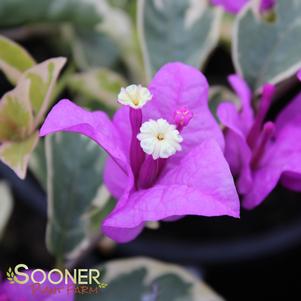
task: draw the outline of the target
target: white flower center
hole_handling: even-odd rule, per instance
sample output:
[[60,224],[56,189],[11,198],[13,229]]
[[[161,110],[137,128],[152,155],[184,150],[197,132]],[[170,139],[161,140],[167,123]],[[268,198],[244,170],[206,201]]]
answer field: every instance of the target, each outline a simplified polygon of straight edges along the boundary
[[152,95],[148,89],[139,85],[131,85],[125,88],[121,88],[121,90],[118,96],[118,102],[124,105],[127,105],[135,109],[139,109],[144,106],[147,102],[151,100],[152,96]]
[[181,146],[180,144],[183,140],[180,134],[175,125],[169,124],[166,120],[162,119],[158,119],[157,121],[153,120],[148,121],[143,123],[140,129],[140,132],[137,137],[143,150],[146,154],[152,155],[153,159],[163,158],[167,158],[181,150]]

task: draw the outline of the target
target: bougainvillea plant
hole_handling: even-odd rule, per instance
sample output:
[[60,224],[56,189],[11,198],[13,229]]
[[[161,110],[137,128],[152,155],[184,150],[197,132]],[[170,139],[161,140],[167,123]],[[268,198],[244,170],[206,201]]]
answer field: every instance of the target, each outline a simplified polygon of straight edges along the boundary
[[[288,193],[287,189],[301,193],[301,96],[300,92],[301,70],[301,0],[149,0],[101,1],[64,0],[40,1],[39,9],[32,11],[36,0],[1,2],[0,21],[0,41],[1,98],[0,104],[0,236],[6,244],[10,216],[15,198],[26,201],[26,206],[38,208],[47,224],[45,237],[47,250],[54,258],[58,269],[77,266],[96,245],[114,255],[113,248],[116,244],[129,242],[142,235],[137,244],[148,241],[149,237],[160,242],[168,227],[165,222],[177,221],[182,230],[172,235],[175,243],[191,239],[180,235],[187,232],[199,240],[199,229],[184,229],[191,220],[202,227],[205,217],[233,216],[227,219],[213,218],[208,222],[228,225],[228,219],[240,231],[243,223],[253,228],[252,220],[239,220],[241,208],[253,209],[265,201],[279,198],[278,190],[289,200],[282,204],[290,209],[289,197],[295,198],[295,193]],[[128,287],[120,292],[114,288],[94,299],[115,300],[177,299],[199,301],[200,294],[191,291],[201,282],[180,277],[185,292],[174,298],[167,294],[176,292],[173,281],[164,281],[142,260],[146,279],[132,280],[135,271],[130,261],[122,269],[118,263],[106,271],[110,281],[126,271],[129,275]],[[28,286],[13,286],[9,281],[0,281],[0,301],[41,300],[48,301],[77,299],[66,294],[31,297]],[[280,203],[269,204],[261,210],[282,210]],[[33,226],[27,215],[17,224]],[[13,40],[19,41],[34,53],[34,58],[20,45]],[[228,78],[234,94],[225,83],[225,75],[232,74]],[[67,67],[59,78],[66,61],[61,55],[68,57]],[[143,280],[144,290],[135,292]],[[127,292],[138,294],[136,298],[128,297]],[[142,233],[146,227],[157,231]],[[81,296],[80,300],[90,300],[90,296]],[[249,214],[257,219],[257,210]],[[184,248],[194,248],[194,242]],[[160,296],[161,290],[169,296]],[[18,8],[18,14],[11,14]]]
[[224,142],[221,130],[208,109],[208,85],[204,76],[197,69],[181,63],[171,63],[162,67],[155,76],[148,88],[132,85],[122,90],[117,99],[124,107],[118,110],[111,122],[104,112],[89,113],[67,100],[60,101],[48,115],[39,134],[43,136],[60,131],[78,132],[94,140],[110,155],[105,170],[105,182],[111,193],[119,199],[116,207],[104,222],[102,228],[106,235],[119,242],[126,242],[136,237],[142,230],[145,222],[169,219],[191,214],[196,215],[215,216],[222,215],[239,216],[239,205],[238,198],[231,174],[222,153]]
[[225,127],[225,136],[226,142],[225,155],[231,167],[233,175],[237,177],[237,188],[243,199],[243,206],[250,209],[260,204],[275,187],[280,179],[287,188],[299,191],[301,190],[300,180],[301,174],[301,129],[300,125],[301,119],[301,94],[297,95],[279,114],[274,122],[266,121],[267,114],[271,105],[275,87],[269,84],[264,85],[260,102],[255,114],[251,105],[252,94],[246,82],[237,75],[233,75],[228,78],[230,83],[240,99],[241,108],[237,109],[233,103],[226,102],[221,104],[218,109],[218,115],[222,123]]

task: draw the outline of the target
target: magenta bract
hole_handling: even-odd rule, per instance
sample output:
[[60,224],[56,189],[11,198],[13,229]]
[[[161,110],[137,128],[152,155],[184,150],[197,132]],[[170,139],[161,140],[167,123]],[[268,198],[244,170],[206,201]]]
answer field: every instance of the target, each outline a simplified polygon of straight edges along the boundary
[[[214,5],[223,7],[224,10],[229,13],[233,14],[237,14],[250,0],[211,0],[212,4]],[[260,3],[260,11],[263,12],[264,12],[270,9],[275,5],[276,1],[277,0],[261,0]]]
[[[135,238],[141,232],[146,221],[156,221],[188,215],[218,216],[222,215],[239,216],[239,202],[233,179],[228,165],[223,154],[224,140],[221,130],[208,109],[208,84],[206,78],[196,68],[180,63],[169,63],[161,68],[150,83],[149,88],[153,98],[142,109],[137,110],[127,107],[123,107],[117,111],[112,121],[102,112],[91,113],[79,107],[67,100],[62,100],[52,109],[40,131],[42,136],[59,131],[65,131],[81,133],[91,138],[107,151],[110,156],[107,160],[104,175],[105,183],[113,195],[119,200],[113,212],[103,221],[102,229],[106,235],[119,242],[126,242]],[[164,119],[180,132],[182,137],[181,150],[166,159],[160,158],[156,160],[142,151],[137,139],[137,133],[142,122]]]
[[251,93],[246,83],[238,75],[233,75],[229,77],[230,83],[237,94],[241,102],[241,110],[237,109],[233,103],[222,103],[218,109],[218,115],[223,125],[226,127],[225,134],[226,145],[225,150],[225,155],[230,165],[233,174],[237,179],[237,187],[239,192],[243,198],[243,206],[250,209],[260,204],[274,188],[280,179],[285,186],[294,190],[301,191],[301,130],[300,126],[301,118],[301,94],[297,95],[291,102],[278,116],[274,123],[269,121],[265,122],[266,115],[270,106],[275,87],[267,83],[263,88],[262,96],[257,113],[255,114],[251,106]]

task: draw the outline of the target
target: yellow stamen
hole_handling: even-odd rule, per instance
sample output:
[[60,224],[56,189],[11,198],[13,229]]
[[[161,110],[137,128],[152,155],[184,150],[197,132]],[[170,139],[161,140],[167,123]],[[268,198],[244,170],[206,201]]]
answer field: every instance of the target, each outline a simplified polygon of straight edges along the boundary
[[160,141],[164,140],[164,135],[160,133],[160,134],[157,135],[157,139]]
[[135,106],[138,106],[139,104],[139,100],[137,99],[133,99],[132,101]]

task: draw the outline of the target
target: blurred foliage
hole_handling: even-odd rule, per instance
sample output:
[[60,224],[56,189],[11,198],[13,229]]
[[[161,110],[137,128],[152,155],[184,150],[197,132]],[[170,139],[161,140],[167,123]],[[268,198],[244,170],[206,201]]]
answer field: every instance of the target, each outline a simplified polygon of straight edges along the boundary
[[198,68],[204,64],[212,50],[217,45],[219,34],[219,25],[221,17],[220,11],[209,7],[205,1],[173,0],[162,1],[150,0],[138,0],[138,21],[141,41],[144,55],[144,59],[149,78],[165,63],[178,60],[194,66]]
[[120,59],[120,51],[117,46],[108,36],[103,33],[94,30],[75,27],[68,25],[64,25],[62,28],[63,39],[67,42],[67,46],[69,46],[75,63],[80,70],[88,70],[92,68],[103,67],[111,68],[117,65]]
[[121,88],[122,87],[127,86],[126,80],[119,74],[107,69],[103,68],[99,68],[86,72],[75,74],[69,78],[68,84],[71,90],[75,95],[78,94],[83,96],[84,100],[95,100],[108,106],[114,109],[118,108],[118,104],[116,98]]
[[23,72],[35,65],[35,61],[27,51],[16,43],[0,35],[0,69],[4,72],[8,79],[12,84],[16,84],[18,80],[21,76]]
[[301,1],[297,1],[277,0],[275,11],[275,20],[268,21],[264,18],[259,18],[257,13],[253,11],[251,4],[248,9],[242,11],[237,17],[234,29],[233,42],[233,58],[237,72],[243,76],[254,90],[259,89],[264,83],[268,82],[276,84],[288,78],[296,73],[301,67],[301,24],[300,19]]
[[104,301],[115,300],[131,301],[135,300],[148,301],[176,301],[180,300],[191,301],[220,301],[224,300],[217,295],[204,283],[199,279],[188,272],[179,266],[164,263],[146,258],[133,258],[135,259],[118,260],[109,262],[99,268],[101,275],[104,275],[103,280],[109,286],[100,290],[98,294],[80,296],[79,294],[75,299],[77,301],[95,301],[100,299]]
[[83,244],[86,239],[94,234],[89,232],[90,228],[90,223],[88,214],[98,190],[102,183],[102,171],[104,162],[105,154],[97,144],[85,137],[76,134],[64,133],[59,133],[46,138],[47,182],[48,206],[47,245],[50,252],[60,261]]
[[47,188],[47,166],[45,150],[45,144],[44,140],[41,140],[33,152],[30,159],[29,164],[30,169],[33,174],[41,186],[46,192]]
[[50,22],[56,24],[59,22],[69,22],[76,25],[88,27],[94,27],[102,18],[98,8],[102,1],[92,0],[47,0],[29,0],[25,1],[21,0],[0,0],[0,26],[2,27],[15,26],[38,23],[46,23]]
[[[2,143],[0,147],[0,159],[6,164],[13,169],[20,178],[25,177],[30,156],[38,141],[38,134],[37,130],[44,117],[50,105],[51,96],[55,83],[62,68],[65,63],[65,58],[50,59],[27,70],[21,76],[17,71],[12,73],[13,68],[5,68],[4,71],[10,79],[19,77],[16,87],[3,96],[0,103],[0,142]],[[9,66],[10,60],[10,56],[2,56],[2,65]],[[13,45],[15,52],[24,53],[21,47]],[[10,49],[11,43],[4,44]],[[26,55],[27,63],[24,65],[29,64],[28,60],[29,56]]]
[[0,181],[0,209],[1,207],[0,214],[0,240],[5,229],[7,223],[12,212],[13,206],[13,197],[12,197],[10,189],[7,183]]

